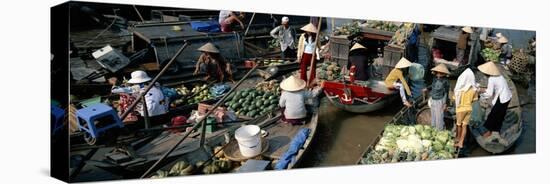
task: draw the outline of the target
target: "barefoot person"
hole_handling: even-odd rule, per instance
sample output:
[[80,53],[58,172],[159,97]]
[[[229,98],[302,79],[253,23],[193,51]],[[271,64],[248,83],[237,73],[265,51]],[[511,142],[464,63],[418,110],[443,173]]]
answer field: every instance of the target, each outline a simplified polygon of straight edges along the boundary
[[486,132],[482,135],[486,138],[488,138],[492,141],[496,141],[495,140],[504,144],[508,143],[501,137],[499,133],[501,128],[507,111],[508,105],[512,97],[512,93],[509,87],[505,78],[501,74],[494,62],[486,62],[485,64],[478,66],[479,70],[489,77],[487,85],[487,89],[480,89],[481,94],[480,95],[481,97],[486,98],[493,99],[492,102],[493,105],[484,125],[489,131]]
[[456,142],[455,146],[462,149],[463,145],[464,139],[466,135],[472,111],[472,105],[475,100],[477,100],[477,96],[475,80],[475,76],[472,70],[468,68],[458,77],[454,90],[454,95],[456,111]]
[[[315,66],[316,61],[320,59],[319,53],[320,45],[316,42],[315,38],[318,31],[316,27],[310,23],[300,29],[306,32],[302,34],[299,39],[297,51],[297,57],[300,62],[300,78],[305,81],[308,81],[307,70],[311,63],[311,60],[314,56],[313,66]],[[315,72],[312,72],[313,76],[309,76],[309,84],[315,79]],[[316,70],[313,67],[312,70]],[[317,43],[317,46],[314,45]]]
[[199,72],[207,74],[205,80],[215,79],[219,82],[223,82],[226,77],[231,81],[234,82],[232,74],[231,64],[224,59],[221,55],[219,50],[215,46],[215,45],[211,43],[207,43],[199,48],[198,50],[202,52],[195,67],[195,71],[194,71],[193,75],[197,75]]

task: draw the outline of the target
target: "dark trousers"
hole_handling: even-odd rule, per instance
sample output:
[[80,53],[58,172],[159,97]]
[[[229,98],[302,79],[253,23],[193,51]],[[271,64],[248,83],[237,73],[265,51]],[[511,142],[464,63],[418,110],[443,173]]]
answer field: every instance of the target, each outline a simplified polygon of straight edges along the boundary
[[285,51],[281,52],[281,58],[285,58],[283,59],[290,58],[296,58],[296,53],[294,49],[289,48],[288,47]]
[[[302,58],[300,62],[300,78],[309,83],[310,83],[314,80],[316,76],[316,72],[313,72],[311,76],[309,76],[309,80],[308,82],[307,69],[311,63],[311,58],[316,56],[312,54],[303,53]],[[316,61],[317,60],[313,60],[313,65],[315,67]],[[313,68],[311,68],[311,70],[315,70],[315,68]]]
[[508,102],[502,103],[500,101],[500,97],[498,98],[494,106],[492,108],[486,120],[484,125],[489,131],[493,131],[500,132],[507,110],[510,99]]

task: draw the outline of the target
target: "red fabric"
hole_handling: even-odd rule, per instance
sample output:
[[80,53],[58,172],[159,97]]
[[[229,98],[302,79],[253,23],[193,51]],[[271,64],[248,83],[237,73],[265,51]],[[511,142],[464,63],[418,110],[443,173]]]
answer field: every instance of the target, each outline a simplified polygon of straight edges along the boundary
[[[171,126],[173,127],[182,126],[186,124],[187,122],[187,118],[184,116],[177,116],[172,119],[172,124]],[[176,133],[181,132],[181,130],[175,129],[171,129],[170,132]]]
[[438,49],[432,49],[433,58],[436,59],[436,58],[440,59],[442,58],[442,54],[440,50]]
[[[311,59],[313,56],[313,54],[311,54],[303,53],[302,58],[300,62],[300,78],[309,83],[310,83],[315,79],[316,75],[315,68],[311,69],[314,71],[311,75],[309,81],[308,80],[307,73],[307,69],[311,64]],[[314,65],[315,67],[316,60],[314,60]]]
[[[127,111],[129,107],[136,99],[135,97],[127,94],[120,94],[119,107],[119,117],[123,113]],[[127,122],[134,122],[138,120],[136,113],[132,112],[130,113],[129,113],[127,117],[123,120],[122,121],[126,123]]]
[[226,23],[225,19],[220,25],[221,27],[221,31],[224,32],[232,32],[231,25],[230,23]]

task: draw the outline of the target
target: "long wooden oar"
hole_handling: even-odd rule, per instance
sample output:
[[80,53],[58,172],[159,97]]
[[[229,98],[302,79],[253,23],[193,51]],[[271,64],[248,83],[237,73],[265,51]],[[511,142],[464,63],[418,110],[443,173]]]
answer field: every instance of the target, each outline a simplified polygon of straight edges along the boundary
[[[308,81],[312,81],[315,79],[311,79],[311,78],[316,71],[316,62],[314,62],[316,57],[317,57],[317,53],[316,50],[318,49],[317,46],[319,44],[319,40],[320,30],[322,22],[322,17],[319,17],[319,21],[317,27],[317,32],[315,40],[315,45],[314,45],[312,57],[310,63],[310,80],[306,81],[308,86],[312,84]],[[307,69],[306,70],[307,72]]]
[[[187,137],[199,127],[199,125],[202,125],[203,129],[203,135],[200,136],[204,136],[205,129],[206,123],[206,118],[202,118],[200,122],[196,123],[192,128],[192,131],[190,131],[186,132],[180,140],[173,146],[158,160],[144,173],[143,174],[140,178],[143,178],[150,174],[158,165],[160,163],[165,159],[167,158],[169,154],[173,152]],[[240,86],[247,77],[256,69],[258,65],[256,65],[242,78],[241,79],[237,84],[214,105],[212,109],[215,109],[221,105],[227,99],[230,94],[236,90],[238,86]],[[215,111],[211,110],[206,113],[204,117],[207,117]]]
[[[177,52],[171,59],[164,67],[155,77],[145,89],[144,91],[140,93],[137,99],[140,99],[144,97],[147,93],[154,85],[162,75],[166,72],[169,67],[170,66],[174,63],[176,59],[183,51],[189,44],[186,41],[185,43]],[[141,100],[135,100],[129,107],[120,117],[120,119],[125,119],[133,110],[140,101]]]

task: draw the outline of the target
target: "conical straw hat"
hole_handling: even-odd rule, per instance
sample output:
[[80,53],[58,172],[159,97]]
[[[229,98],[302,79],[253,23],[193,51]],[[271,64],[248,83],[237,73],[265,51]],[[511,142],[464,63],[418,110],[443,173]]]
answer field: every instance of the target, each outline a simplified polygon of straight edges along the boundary
[[307,83],[303,80],[298,78],[293,75],[283,80],[280,85],[281,88],[286,91],[297,91],[305,88],[306,84]]
[[395,66],[395,68],[406,68],[412,65],[412,63],[408,60],[405,58],[403,56]]
[[215,53],[219,53],[219,50],[213,45],[215,44],[213,44],[209,42],[210,43],[207,43],[199,48],[197,50],[205,52]]
[[318,32],[316,27],[311,23],[310,23],[306,25],[301,28],[301,30],[309,32],[316,33]]
[[451,73],[449,71],[445,64],[441,63],[442,64],[439,64],[435,67],[430,70],[433,71],[447,74],[447,75]]
[[473,33],[473,29],[471,27],[467,26],[465,27],[464,27],[461,29],[465,32],[469,33]]
[[488,75],[498,76],[501,75],[497,67],[494,63],[494,62],[489,61],[479,66],[478,67],[479,70],[484,73]]
[[508,41],[509,40],[505,37],[503,36],[499,38],[498,38],[497,42],[500,43],[507,43]]
[[358,49],[367,49],[365,47],[358,43],[355,43],[351,49],[349,50],[352,51]]

